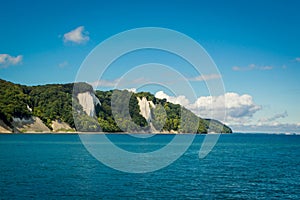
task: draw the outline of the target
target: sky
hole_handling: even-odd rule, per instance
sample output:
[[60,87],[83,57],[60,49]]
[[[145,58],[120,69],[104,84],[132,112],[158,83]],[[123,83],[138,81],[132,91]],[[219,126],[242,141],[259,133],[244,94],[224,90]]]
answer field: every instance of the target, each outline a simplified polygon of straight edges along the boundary
[[[148,90],[160,98],[166,98],[173,103],[180,103],[202,117],[210,117],[211,108],[218,112],[221,97],[225,97],[226,118],[218,118],[232,127],[235,132],[300,132],[300,81],[299,77],[300,71],[300,1],[294,0],[213,1],[181,1],[176,0],[155,1],[132,0],[126,1],[66,1],[0,0],[0,78],[11,82],[29,85],[38,85],[52,83],[67,83],[75,81],[81,65],[93,49],[102,42],[119,33],[127,30],[144,27],[158,27],[170,29],[184,34],[199,43],[207,52],[218,68],[219,74],[197,74],[188,62],[177,56],[167,52],[150,49],[132,52],[122,56],[112,64],[110,68],[95,83],[101,84],[101,89],[110,89],[133,67],[147,63],[159,63],[170,66],[186,78],[195,90],[195,99],[186,94],[183,89],[175,94],[166,87],[146,86],[137,89],[134,84],[126,86],[134,91]],[[223,81],[225,93],[215,97],[208,92],[207,85],[211,81]],[[150,70],[152,66],[143,66],[150,72],[137,71],[130,79],[136,78],[132,83],[143,82],[146,78],[151,79],[151,75],[160,74]],[[179,83],[174,79],[169,82],[173,88]],[[160,75],[167,79],[173,76]],[[207,106],[214,102],[213,108]],[[127,45],[121,40],[120,45]]]

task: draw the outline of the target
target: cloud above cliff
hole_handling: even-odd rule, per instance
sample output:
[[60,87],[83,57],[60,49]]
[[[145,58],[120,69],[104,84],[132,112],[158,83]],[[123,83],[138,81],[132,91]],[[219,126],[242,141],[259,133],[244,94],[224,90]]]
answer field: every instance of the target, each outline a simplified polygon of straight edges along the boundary
[[17,65],[22,63],[23,57],[22,55],[15,56],[15,57],[8,54],[0,54],[0,68],[6,68],[10,66]]
[[135,88],[127,88],[126,90],[133,93],[137,93],[137,89]]
[[79,44],[83,44],[89,41],[89,33],[86,31],[85,30],[84,26],[80,26],[75,29],[70,31],[70,32],[64,34],[63,38],[65,43],[69,43],[68,42]]
[[188,108],[198,115],[204,117],[211,117],[212,112],[218,119],[223,121],[223,113],[224,107],[226,112],[226,117],[225,122],[237,122],[241,123],[248,120],[258,111],[261,110],[261,106],[257,105],[253,100],[252,96],[247,94],[239,95],[240,94],[230,92],[220,96],[206,96],[198,98],[194,103],[189,105]]
[[[168,100],[166,101],[184,106],[192,111],[197,115],[204,118],[215,118],[222,121],[236,123],[242,123],[249,120],[256,112],[262,109],[261,106],[257,105],[253,100],[252,96],[247,94],[239,95],[240,94],[230,92],[220,96],[204,96],[200,97],[194,102],[190,102],[185,96],[181,95],[176,97],[167,95],[162,91],[160,91],[155,94],[155,97],[160,98],[164,98]],[[226,119],[224,119],[224,108],[226,112]]]
[[170,96],[163,92],[164,91],[159,91],[157,92],[156,92],[155,96],[156,98],[165,99],[169,102],[176,104],[179,104],[186,107],[190,105],[190,102],[189,101],[185,96],[181,95],[174,97],[175,96]]

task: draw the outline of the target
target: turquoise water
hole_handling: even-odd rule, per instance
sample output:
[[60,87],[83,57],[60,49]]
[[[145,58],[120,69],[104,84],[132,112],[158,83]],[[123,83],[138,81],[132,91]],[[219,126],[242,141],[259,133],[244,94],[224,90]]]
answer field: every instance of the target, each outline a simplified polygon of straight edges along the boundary
[[[196,137],[194,143],[183,156],[168,167],[151,173],[141,174],[132,174],[120,172],[105,166],[90,155],[81,143],[78,135],[0,135],[0,199],[65,199],[125,199],[181,198],[228,199],[270,199],[274,198],[285,199],[300,199],[300,136],[256,134],[242,134],[222,135],[211,153],[204,159],[198,159],[198,152],[204,136],[200,135]],[[145,152],[160,148],[172,140],[173,135],[158,135],[149,139],[132,138],[125,135],[114,135],[109,138],[124,149]]]

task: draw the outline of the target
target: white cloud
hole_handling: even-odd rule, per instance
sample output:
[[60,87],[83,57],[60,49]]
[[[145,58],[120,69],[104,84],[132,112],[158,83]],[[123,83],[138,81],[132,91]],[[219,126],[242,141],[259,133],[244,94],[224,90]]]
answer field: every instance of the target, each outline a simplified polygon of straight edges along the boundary
[[254,64],[251,64],[245,67],[241,66],[234,66],[233,65],[232,70],[237,71],[244,71],[259,70],[271,70],[275,67],[267,65],[263,66],[258,66]]
[[295,59],[296,62],[300,62],[300,57],[298,57],[296,58]]
[[215,117],[219,118],[219,120],[225,120],[222,119],[223,115],[223,110],[226,109],[226,122],[235,122],[239,123],[247,121],[258,111],[261,110],[261,107],[255,104],[253,100],[252,96],[248,95],[249,94],[240,95],[236,93],[225,93],[224,95],[218,96],[207,96],[198,98],[195,103],[192,104],[188,107],[198,115],[202,117],[211,117],[212,112]]
[[13,65],[17,65],[22,63],[23,57],[22,55],[19,55],[15,57],[8,54],[0,54],[0,68],[6,68]]
[[277,114],[274,115],[274,116],[267,118],[263,118],[259,120],[258,121],[259,125],[261,123],[272,122],[278,119],[287,117],[288,115],[287,111],[285,111],[285,112]]
[[191,103],[189,101],[185,96],[181,95],[180,95],[176,97],[170,96],[166,94],[162,91],[157,91],[159,92],[156,92],[155,96],[156,98],[165,99],[169,102],[171,103],[183,105],[181,106],[187,106]]
[[216,79],[220,79],[221,77],[221,75],[219,74],[210,74],[206,75],[200,75],[196,77],[191,78],[188,80],[193,81],[206,81]]
[[[242,123],[250,120],[250,119],[257,111],[261,110],[261,106],[255,104],[253,100],[252,96],[248,95],[249,94],[240,95],[236,93],[226,93],[220,96],[207,96],[199,97],[195,102],[191,103],[189,101],[185,96],[181,95],[176,97],[167,95],[162,91],[160,91],[155,94],[155,97],[160,98],[164,98],[168,101],[172,103],[180,104],[184,106],[192,111],[197,115],[204,118],[212,118],[212,117],[227,123]],[[224,108],[226,112],[226,119],[224,119]]]
[[83,44],[87,42],[90,39],[88,35],[89,33],[85,31],[84,30],[84,26],[80,26],[75,29],[67,33],[65,33],[63,39],[64,37],[64,42],[71,42],[79,44]]
[[273,66],[262,66],[257,69],[261,70],[272,70],[273,68]]
[[63,68],[69,65],[70,64],[66,61],[65,61],[61,63],[59,63],[59,67],[62,68]]
[[124,89],[130,92],[137,93],[137,89],[135,88],[131,88],[127,89]]

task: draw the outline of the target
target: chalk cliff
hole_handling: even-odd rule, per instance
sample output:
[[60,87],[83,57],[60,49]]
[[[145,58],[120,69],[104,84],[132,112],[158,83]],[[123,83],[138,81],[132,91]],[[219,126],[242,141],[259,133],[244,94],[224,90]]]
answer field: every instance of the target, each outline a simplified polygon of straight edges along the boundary
[[95,110],[95,106],[99,104],[100,106],[101,104],[99,100],[95,95],[94,93],[89,92],[85,92],[83,93],[79,93],[78,92],[77,97],[79,101],[79,104],[83,107],[83,111],[89,116],[94,117],[96,116]]

